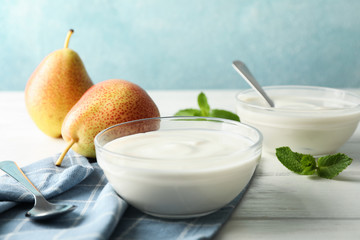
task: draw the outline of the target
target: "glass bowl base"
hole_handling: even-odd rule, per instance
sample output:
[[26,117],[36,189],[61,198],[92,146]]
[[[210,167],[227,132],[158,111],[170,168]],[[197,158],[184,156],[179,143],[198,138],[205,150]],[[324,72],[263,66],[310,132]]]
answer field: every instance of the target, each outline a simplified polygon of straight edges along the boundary
[[218,209],[214,210],[213,210],[205,212],[190,214],[160,214],[147,211],[142,211],[145,213],[152,216],[160,218],[171,219],[182,219],[193,218],[200,217],[208,215],[217,211]]

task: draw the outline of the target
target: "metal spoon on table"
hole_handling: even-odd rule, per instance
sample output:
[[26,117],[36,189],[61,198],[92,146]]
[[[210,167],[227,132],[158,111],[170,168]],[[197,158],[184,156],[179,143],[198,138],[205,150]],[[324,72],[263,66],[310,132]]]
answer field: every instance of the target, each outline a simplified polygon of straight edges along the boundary
[[35,199],[35,203],[33,208],[26,213],[25,216],[30,218],[34,220],[40,220],[49,218],[57,216],[61,214],[64,214],[74,210],[76,206],[68,204],[64,205],[57,204],[53,204],[47,201],[34,185],[31,182],[22,171],[15,162],[11,161],[2,161],[0,164],[0,169],[16,180],[26,189],[32,193]]
[[260,85],[253,76],[249,70],[243,62],[236,60],[237,61],[233,61],[233,66],[237,72],[241,75],[254,90],[268,103],[270,107],[274,107],[274,103],[268,96]]

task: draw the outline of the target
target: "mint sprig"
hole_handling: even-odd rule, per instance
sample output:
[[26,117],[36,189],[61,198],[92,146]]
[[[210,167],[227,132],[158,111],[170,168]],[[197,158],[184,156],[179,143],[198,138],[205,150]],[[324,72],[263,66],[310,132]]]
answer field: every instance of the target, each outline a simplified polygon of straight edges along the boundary
[[200,109],[195,109],[191,108],[183,109],[175,113],[175,116],[195,116],[214,117],[228,119],[238,121],[240,121],[238,115],[229,111],[224,110],[220,109],[211,109],[208,103],[206,95],[202,92],[198,95],[198,96],[197,100],[199,108]]
[[336,176],[352,163],[352,159],[343,153],[339,153],[332,155],[325,156],[321,157],[316,160],[312,155],[294,152],[288,147],[281,147],[276,149],[276,155],[279,161],[286,167],[290,170],[298,174],[303,175],[312,175],[316,173],[319,177],[331,179]]

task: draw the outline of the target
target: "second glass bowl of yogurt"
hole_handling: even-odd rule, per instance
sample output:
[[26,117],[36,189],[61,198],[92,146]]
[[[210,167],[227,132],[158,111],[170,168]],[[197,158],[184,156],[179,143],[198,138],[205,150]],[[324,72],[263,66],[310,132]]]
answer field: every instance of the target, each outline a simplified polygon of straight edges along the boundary
[[116,125],[101,132],[95,137],[95,143],[97,160],[109,182],[118,194],[129,203],[140,210],[154,216],[169,218],[185,218],[206,215],[219,209],[231,201],[243,190],[250,180],[260,159],[262,150],[262,135],[257,129],[238,122],[222,119],[198,117],[160,117],[133,121]]
[[251,89],[240,92],[236,95],[237,114],[239,115],[241,122],[254,126],[262,132],[264,137],[264,150],[268,152],[275,152],[276,147],[289,146],[292,150],[306,154],[321,155],[333,153],[345,143],[352,135],[356,129],[360,118],[360,97],[353,93],[343,90],[323,87],[290,85],[292,86],[278,86],[264,87],[264,89],[275,104],[274,108],[269,107],[258,95],[255,91]]

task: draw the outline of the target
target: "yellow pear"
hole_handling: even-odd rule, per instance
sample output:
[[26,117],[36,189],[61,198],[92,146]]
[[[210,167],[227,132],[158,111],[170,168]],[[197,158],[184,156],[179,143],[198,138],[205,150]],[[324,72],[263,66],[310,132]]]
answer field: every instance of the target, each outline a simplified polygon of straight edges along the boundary
[[160,116],[158,108],[146,91],[136,84],[123,80],[115,79],[111,79],[96,84],[89,89],[73,107],[67,115],[62,126],[62,136],[65,141],[68,142],[68,146],[55,164],[59,166],[67,152],[71,148],[76,152],[87,157],[94,158],[95,154],[94,137],[101,131],[106,128],[119,123],[140,119]]
[[52,137],[61,137],[61,126],[66,115],[72,107],[93,84],[87,73],[83,63],[78,54],[74,51],[68,48],[69,40],[73,30],[71,29],[68,33],[65,41],[64,48],[55,51],[49,54],[39,65],[32,74],[27,83],[25,90],[25,101],[27,109],[32,119],[41,131]]

